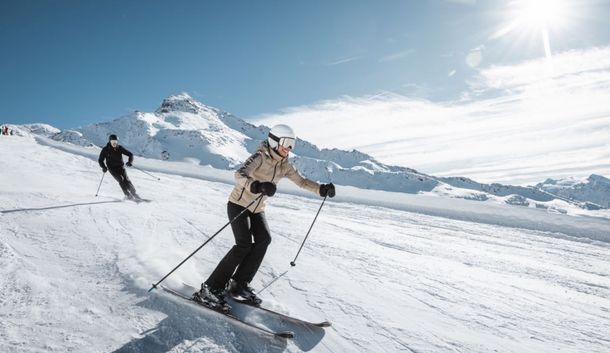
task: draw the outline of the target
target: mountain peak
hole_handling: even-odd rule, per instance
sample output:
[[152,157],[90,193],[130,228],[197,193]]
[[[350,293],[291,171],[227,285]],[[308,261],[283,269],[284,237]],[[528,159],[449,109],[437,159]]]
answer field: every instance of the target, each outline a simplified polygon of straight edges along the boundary
[[164,113],[175,112],[177,111],[191,113],[195,114],[200,112],[204,108],[203,105],[193,98],[186,92],[183,92],[176,95],[172,95],[164,99],[160,107],[155,111],[158,113]]
[[591,183],[598,183],[608,185],[610,185],[610,179],[607,178],[603,176],[595,174],[591,174],[588,178],[587,180]]

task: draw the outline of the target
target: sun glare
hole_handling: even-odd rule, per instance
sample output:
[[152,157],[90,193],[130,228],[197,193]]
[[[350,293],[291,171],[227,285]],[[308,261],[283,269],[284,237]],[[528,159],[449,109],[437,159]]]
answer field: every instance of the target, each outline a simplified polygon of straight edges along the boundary
[[517,35],[524,35],[532,40],[541,41],[546,57],[551,59],[551,34],[560,32],[563,28],[567,26],[570,14],[568,7],[568,0],[517,0],[510,2],[508,11],[505,11],[509,18],[508,23],[491,37],[496,38],[502,37],[510,33]]
[[523,24],[528,26],[537,27],[540,29],[551,27],[561,26],[566,17],[565,6],[565,1],[559,0],[522,0],[517,3],[518,8],[520,8],[520,19]]

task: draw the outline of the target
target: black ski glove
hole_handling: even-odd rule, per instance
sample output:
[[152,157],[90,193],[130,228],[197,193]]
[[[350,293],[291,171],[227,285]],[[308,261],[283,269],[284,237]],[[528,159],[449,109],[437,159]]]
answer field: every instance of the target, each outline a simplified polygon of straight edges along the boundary
[[108,170],[107,167],[102,167],[103,174],[104,172],[105,174]]
[[251,183],[250,187],[250,191],[255,194],[262,193],[265,195],[270,197],[274,195],[276,191],[276,185],[270,182],[263,182],[255,181]]
[[332,198],[333,197],[335,196],[335,187],[333,183],[328,183],[330,184],[324,184],[320,185],[320,187],[319,192],[320,196],[325,197],[327,196]]
[[132,167],[132,162],[129,161],[125,164],[129,167]]

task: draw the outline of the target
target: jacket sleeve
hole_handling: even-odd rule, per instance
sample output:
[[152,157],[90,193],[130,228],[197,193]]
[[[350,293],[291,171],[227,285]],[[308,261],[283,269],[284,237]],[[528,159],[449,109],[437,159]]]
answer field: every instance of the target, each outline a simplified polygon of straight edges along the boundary
[[252,177],[253,172],[262,165],[263,159],[261,152],[257,152],[249,157],[243,164],[235,173],[235,177],[236,185],[238,185],[248,189],[249,191],[252,182],[255,181]]
[[320,184],[304,177],[300,174],[292,164],[288,163],[287,167],[286,176],[290,180],[294,183],[301,188],[308,190],[314,193],[319,194]]
[[133,154],[128,150],[121,146],[121,153],[129,157],[128,162],[131,163],[133,162]]
[[101,151],[98,160],[98,162],[101,168],[106,168],[106,166],[104,162],[106,154],[106,147],[103,147]]

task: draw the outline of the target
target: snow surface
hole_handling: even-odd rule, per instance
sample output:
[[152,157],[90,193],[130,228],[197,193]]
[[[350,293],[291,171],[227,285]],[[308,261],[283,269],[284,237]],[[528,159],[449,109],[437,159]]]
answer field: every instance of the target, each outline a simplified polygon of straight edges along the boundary
[[[0,137],[0,337],[0,352],[458,352],[608,352],[610,325],[610,218],[607,210],[554,213],[548,210],[444,197],[437,194],[414,195],[337,186],[338,197],[327,201],[294,267],[289,266],[322,200],[317,196],[299,191],[288,182],[282,183],[266,212],[274,239],[254,283],[269,307],[313,321],[328,319],[334,326],[323,331],[291,326],[297,337],[292,341],[273,340],[228,323],[222,318],[147,289],[227,222],[225,205],[232,186],[232,172],[188,163],[136,158],[134,165],[161,177],[161,182],[133,168],[128,172],[140,194],[154,202],[138,204],[123,200],[117,183],[106,175],[98,197],[93,197],[102,176],[95,160],[99,149],[63,144],[43,137]],[[233,243],[231,232],[225,230],[164,282],[179,289],[183,283],[200,284]],[[271,327],[274,321],[254,316],[250,320]]]

